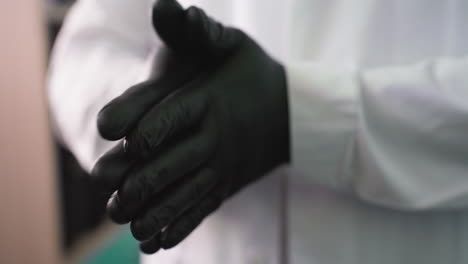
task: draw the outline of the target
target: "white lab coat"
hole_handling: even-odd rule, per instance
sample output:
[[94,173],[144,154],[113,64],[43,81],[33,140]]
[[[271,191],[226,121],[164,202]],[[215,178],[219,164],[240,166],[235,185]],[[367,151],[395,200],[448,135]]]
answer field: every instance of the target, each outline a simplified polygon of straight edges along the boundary
[[[292,163],[290,167],[281,169],[242,191],[211,216],[178,247],[141,258],[146,263],[192,263],[215,264],[264,263],[323,264],[468,263],[468,119],[468,0],[391,0],[387,1],[367,0],[348,1],[328,0],[196,0],[183,3],[200,5],[211,15],[228,24],[234,24],[249,33],[268,51],[283,62],[287,70],[292,143]],[[151,0],[82,0],[73,9],[56,44],[50,69],[49,94],[53,120],[58,134],[86,169],[90,169],[98,157],[113,144],[100,139],[96,127],[96,114],[104,104],[133,84],[146,78],[153,50],[161,44],[151,29],[150,16]]]

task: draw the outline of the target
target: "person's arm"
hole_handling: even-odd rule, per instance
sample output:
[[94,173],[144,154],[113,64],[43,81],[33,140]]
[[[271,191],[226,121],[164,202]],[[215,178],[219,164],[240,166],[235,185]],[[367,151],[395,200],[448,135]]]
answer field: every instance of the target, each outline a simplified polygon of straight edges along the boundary
[[438,58],[411,65],[396,67],[385,67],[354,72],[336,67],[326,67],[316,64],[291,65],[287,67],[289,86],[289,101],[291,116],[292,152],[292,167],[304,180],[322,184],[331,188],[351,193],[364,200],[382,206],[406,210],[423,210],[468,207],[468,57],[455,58]]
[[151,1],[105,0],[81,0],[73,7],[68,16],[54,48],[49,74],[48,88],[52,119],[57,133],[63,142],[73,153],[84,168],[89,171],[98,157],[117,143],[103,140],[97,130],[96,123],[97,115],[102,106],[134,84],[142,80],[148,67],[147,61],[155,44],[151,23]]

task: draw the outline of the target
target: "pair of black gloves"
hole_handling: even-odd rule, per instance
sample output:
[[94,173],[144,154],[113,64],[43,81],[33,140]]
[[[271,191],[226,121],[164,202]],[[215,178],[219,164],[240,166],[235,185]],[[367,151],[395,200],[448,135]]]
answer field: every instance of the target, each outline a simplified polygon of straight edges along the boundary
[[168,249],[179,243],[225,200],[239,190],[276,167],[289,161],[289,135],[287,94],[285,72],[282,66],[263,51],[253,40],[240,30],[224,26],[207,16],[201,9],[194,7],[184,9],[174,0],[159,0],[153,8],[153,22],[155,30],[165,45],[158,52],[151,78],[145,82],[135,85],[106,105],[100,112],[98,118],[98,129],[106,140],[126,140],[104,155],[97,163],[92,173],[97,182],[110,197],[107,209],[111,219],[120,224],[131,222],[131,232],[139,242],[141,250],[146,253],[154,253],[161,248]]

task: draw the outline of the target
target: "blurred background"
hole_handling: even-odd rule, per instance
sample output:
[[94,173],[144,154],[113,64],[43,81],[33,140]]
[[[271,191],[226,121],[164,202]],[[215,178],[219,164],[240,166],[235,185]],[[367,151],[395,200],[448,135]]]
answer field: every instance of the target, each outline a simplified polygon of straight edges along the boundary
[[0,120],[1,124],[0,141],[0,205],[2,209],[0,221],[0,263],[138,263],[138,247],[125,227],[118,227],[106,221],[104,208],[106,202],[92,184],[89,176],[80,167],[71,153],[61,145],[51,132],[48,119],[44,85],[49,53],[73,0],[24,0],[20,1],[3,1],[0,5],[0,31],[2,35],[0,47]]

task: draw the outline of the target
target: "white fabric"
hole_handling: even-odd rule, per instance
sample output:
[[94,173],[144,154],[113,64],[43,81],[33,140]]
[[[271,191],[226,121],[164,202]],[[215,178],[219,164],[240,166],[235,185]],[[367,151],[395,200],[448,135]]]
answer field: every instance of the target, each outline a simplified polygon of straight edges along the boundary
[[[280,263],[283,244],[287,245],[288,263],[299,264],[308,263],[321,264],[468,263],[468,142],[466,138],[468,127],[468,0],[392,0],[388,1],[366,0],[349,1],[339,0],[184,0],[185,5],[196,4],[221,21],[242,28],[285,64],[288,76],[293,159],[291,168],[279,170],[241,192],[210,217],[177,248],[142,257],[143,263]],[[81,0],[73,9],[55,47],[50,71],[49,97],[57,132],[86,169],[90,169],[97,157],[112,145],[99,137],[95,125],[97,112],[106,102],[145,77],[152,50],[161,44],[151,30],[150,17],[151,1],[113,0]],[[281,217],[282,192],[282,177],[288,177],[287,217]],[[281,237],[281,227],[287,223],[287,237]]]

